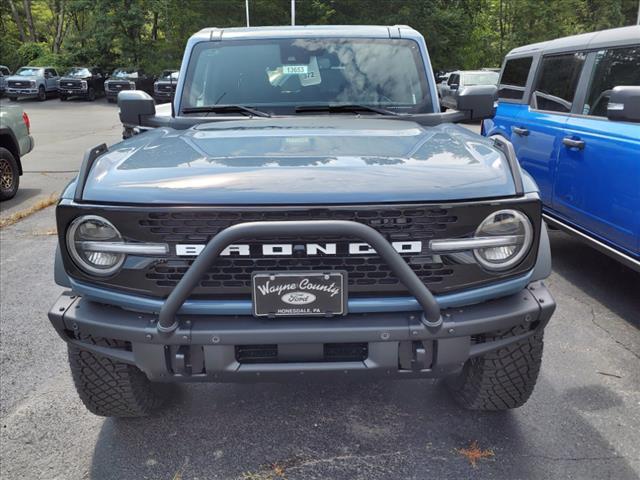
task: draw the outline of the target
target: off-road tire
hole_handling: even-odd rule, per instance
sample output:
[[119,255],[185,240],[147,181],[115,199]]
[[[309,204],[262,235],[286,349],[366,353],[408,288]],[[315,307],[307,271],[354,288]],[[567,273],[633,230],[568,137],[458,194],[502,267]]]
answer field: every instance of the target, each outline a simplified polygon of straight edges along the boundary
[[[466,362],[461,373],[446,380],[446,384],[454,399],[465,408],[473,410],[492,411],[506,410],[520,407],[528,400],[534,389],[541,365],[543,349],[543,331],[541,330],[533,335],[519,342],[507,346],[481,356],[470,359]],[[522,334],[527,331],[520,325],[507,331],[497,332],[493,335],[485,337],[485,342]]]
[[[140,417],[149,415],[163,404],[167,396],[167,385],[152,383],[141,370],[134,366],[113,360],[90,352],[73,345],[68,345],[68,358],[75,387],[81,399],[88,410],[97,415],[108,417]],[[116,348],[124,348],[124,342],[99,338],[87,338],[83,340],[102,346]]]
[[42,86],[41,85],[38,89],[38,99],[39,101],[43,101],[47,100],[47,94],[45,88]]
[[11,152],[4,147],[0,147],[0,200],[7,200],[13,198],[16,194],[18,190],[20,180],[18,163]]
[[68,97],[64,95],[59,95],[59,100],[65,102],[63,101],[67,101]]

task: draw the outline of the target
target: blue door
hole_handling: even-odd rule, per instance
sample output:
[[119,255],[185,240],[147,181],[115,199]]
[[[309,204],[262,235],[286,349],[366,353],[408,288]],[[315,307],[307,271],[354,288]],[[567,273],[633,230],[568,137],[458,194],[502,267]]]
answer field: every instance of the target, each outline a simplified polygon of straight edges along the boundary
[[569,118],[565,125],[562,147],[559,154],[553,208],[565,218],[589,233],[635,255],[640,254],[640,124],[610,121],[605,117],[609,91],[616,86],[629,85],[640,85],[640,46],[605,50],[595,53],[595,62],[581,115]]
[[554,186],[558,157],[561,150],[566,124],[569,120],[573,101],[586,55],[582,53],[543,56],[528,109],[519,116],[511,130],[511,139],[520,164],[537,181],[544,206],[548,209],[554,209]]

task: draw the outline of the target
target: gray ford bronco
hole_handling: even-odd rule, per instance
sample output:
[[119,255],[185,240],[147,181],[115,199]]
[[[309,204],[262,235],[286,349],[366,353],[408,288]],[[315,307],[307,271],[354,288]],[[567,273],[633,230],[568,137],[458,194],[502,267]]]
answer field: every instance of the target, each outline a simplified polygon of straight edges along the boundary
[[456,109],[441,114],[426,45],[421,34],[406,26],[331,26],[200,30],[188,41],[173,102],[158,107],[144,91],[122,91],[117,97],[127,139],[108,148],[103,144],[87,151],[78,176],[64,191],[56,210],[59,241],[55,267],[56,282],[66,288],[48,315],[54,327],[68,345],[71,369],[78,392],[89,411],[106,416],[145,416],[166,399],[168,382],[243,382],[346,378],[441,378],[461,406],[482,410],[501,410],[521,406],[531,395],[541,364],[544,330],[556,305],[542,282],[551,272],[550,250],[536,184],[519,166],[509,142],[484,138],[453,123],[492,117],[497,90],[492,86],[463,87],[456,98]]

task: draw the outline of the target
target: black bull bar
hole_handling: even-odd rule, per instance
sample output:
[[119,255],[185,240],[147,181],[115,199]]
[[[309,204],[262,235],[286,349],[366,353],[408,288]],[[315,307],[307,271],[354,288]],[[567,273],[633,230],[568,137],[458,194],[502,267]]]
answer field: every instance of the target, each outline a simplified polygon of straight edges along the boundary
[[375,229],[366,225],[352,221],[332,220],[310,221],[248,222],[234,225],[223,230],[211,239],[168,297],[160,310],[157,326],[159,333],[169,335],[179,327],[177,313],[208,270],[227,246],[244,238],[259,238],[294,235],[301,236],[311,236],[334,235],[355,237],[368,243],[386,263],[399,280],[416,299],[422,308],[422,321],[427,327],[435,329],[440,328],[443,322],[438,303],[432,294],[393,246]]

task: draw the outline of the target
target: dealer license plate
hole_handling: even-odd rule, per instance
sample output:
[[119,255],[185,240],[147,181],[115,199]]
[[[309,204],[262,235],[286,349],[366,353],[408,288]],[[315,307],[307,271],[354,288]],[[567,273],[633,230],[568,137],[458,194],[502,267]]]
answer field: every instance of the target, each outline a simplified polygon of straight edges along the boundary
[[252,278],[253,290],[253,307],[255,316],[279,317],[284,316],[333,316],[346,314],[347,289],[346,272],[334,271],[324,273],[314,271],[312,272],[290,272],[274,273],[266,272],[254,273]]

